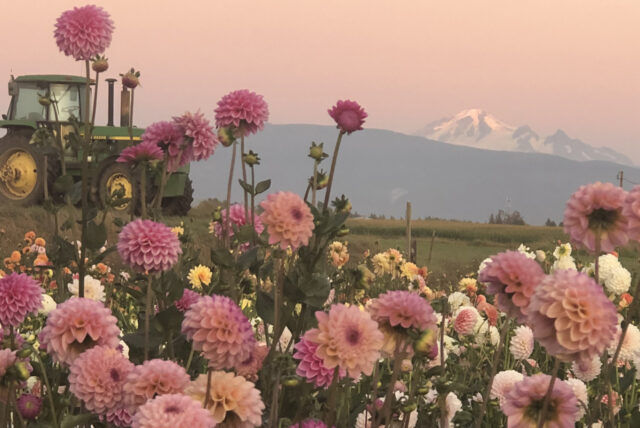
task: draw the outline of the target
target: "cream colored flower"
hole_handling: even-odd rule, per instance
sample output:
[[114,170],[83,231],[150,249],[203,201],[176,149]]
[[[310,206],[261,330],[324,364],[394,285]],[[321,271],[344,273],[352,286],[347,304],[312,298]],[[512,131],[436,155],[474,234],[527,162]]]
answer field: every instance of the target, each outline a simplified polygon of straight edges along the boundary
[[[85,275],[84,282],[84,298],[86,298],[99,301],[104,302],[106,297],[104,287],[100,281],[88,275]],[[75,296],[78,296],[79,290],[79,280],[75,277],[72,282],[67,285],[69,292]]]
[[514,336],[511,339],[509,350],[516,360],[524,360],[530,357],[533,350],[534,344],[533,331],[527,326],[522,325],[516,328]]

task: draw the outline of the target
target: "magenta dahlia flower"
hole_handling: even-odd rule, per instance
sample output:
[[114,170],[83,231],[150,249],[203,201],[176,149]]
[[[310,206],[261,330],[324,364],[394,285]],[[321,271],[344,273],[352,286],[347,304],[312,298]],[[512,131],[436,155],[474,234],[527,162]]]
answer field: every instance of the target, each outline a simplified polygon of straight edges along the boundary
[[132,426],[133,415],[130,409],[126,406],[121,403],[120,406],[113,409],[109,409],[105,414],[100,417],[101,420],[105,420],[109,423],[115,426],[124,428]]
[[239,366],[250,357],[254,349],[256,342],[250,322],[239,307],[232,300],[224,296],[215,295],[211,296],[203,296],[185,313],[182,325],[182,331],[188,339],[193,341],[193,348],[202,352],[205,358],[209,360],[209,367],[216,369],[231,369]]
[[183,296],[179,300],[175,301],[175,305],[177,309],[181,312],[185,312],[196,302],[197,302],[201,295],[191,290],[192,289],[185,288],[183,292]]
[[[230,226],[227,231],[228,236],[231,237],[235,234],[234,227],[239,228],[247,224],[245,216],[245,207],[241,204],[234,204],[230,206],[229,217]],[[223,222],[227,221],[227,209],[221,209],[221,221],[214,224],[213,229],[215,236],[221,239],[223,238],[223,228],[222,226]],[[254,230],[259,235],[263,232],[264,226],[259,216],[254,213]]]
[[[300,376],[305,378],[308,382],[313,384],[317,387],[322,387],[327,388],[332,382],[334,374],[334,369],[325,367],[323,359],[316,355],[318,344],[308,340],[306,337],[308,332],[301,337],[299,342],[294,347],[295,351],[293,357],[300,361],[296,369],[296,373]],[[340,378],[344,378],[347,374],[343,368],[339,374]]]
[[267,199],[261,202],[261,206],[264,210],[260,217],[263,224],[267,226],[270,245],[278,244],[284,250],[289,246],[294,250],[303,245],[307,245],[312,234],[314,227],[313,216],[310,209],[306,204],[297,194],[290,192],[279,192],[277,193],[268,195]]
[[369,311],[372,318],[380,324],[387,324],[393,327],[408,329],[415,329],[419,331],[436,328],[437,319],[433,310],[429,303],[417,293],[401,290],[388,291],[372,301]]
[[128,375],[135,366],[117,350],[103,346],[96,346],[82,353],[71,365],[69,377],[70,391],[83,402],[87,410],[99,414],[105,414],[108,410],[118,408],[125,398],[124,385]]
[[170,228],[163,224],[147,220],[138,219],[127,224],[120,233],[117,247],[121,258],[135,270],[143,272],[159,272],[171,269],[176,262],[182,251],[178,237]]
[[627,218],[628,224],[627,230],[629,239],[640,241],[640,186],[635,186],[627,195],[623,206],[622,215]]
[[142,135],[143,141],[154,143],[166,152],[167,160],[167,171],[174,172],[180,167],[190,162],[193,158],[192,146],[185,141],[183,131],[175,121],[160,121],[152,124],[147,127]]
[[0,381],[5,374],[8,368],[12,366],[15,362],[17,357],[16,356],[16,352],[9,349],[0,349]]
[[21,415],[24,419],[29,420],[35,419],[40,413],[42,406],[42,398],[39,397],[32,394],[22,394],[17,400],[16,404]]
[[602,287],[586,274],[571,270],[559,270],[548,276],[538,285],[530,302],[528,323],[532,330],[535,338],[545,347],[548,352],[563,361],[577,361],[583,366],[589,364],[595,356],[600,356],[607,348],[615,337],[618,322],[616,307],[605,295]]
[[[215,371],[211,373],[210,400],[206,407],[213,417],[216,423],[223,427],[231,427],[248,428],[262,426],[262,413],[265,407],[260,395],[260,391],[256,389],[254,384],[248,381],[243,376],[237,376],[232,373],[220,371]],[[204,403],[208,382],[206,374],[201,374],[186,388],[185,393],[200,403]]]
[[530,300],[538,283],[545,277],[544,272],[536,261],[517,251],[507,251],[493,256],[485,268],[480,272],[479,281],[488,285],[486,293],[496,295],[496,302],[499,309],[520,322],[525,322]]
[[172,361],[168,361],[156,359],[146,361],[141,365],[136,366],[129,374],[124,385],[124,390],[127,396],[126,400],[128,404],[135,408],[140,406],[157,395],[174,394],[178,394],[182,393],[190,381],[189,376],[184,368]]
[[210,413],[202,407],[201,403],[186,395],[178,394],[169,394],[157,397],[149,401],[138,409],[133,419],[132,428],[179,428],[183,427],[194,428],[213,428],[216,424]]
[[25,274],[13,273],[0,278],[0,325],[17,327],[23,322],[29,313],[36,313],[42,307],[42,295],[44,291],[36,280]]
[[186,140],[191,142],[191,152],[194,161],[204,160],[208,158],[213,154],[216,147],[219,143],[217,135],[208,121],[201,112],[192,113],[188,112],[178,117],[174,117],[174,121],[181,130],[184,135]]
[[97,55],[103,53],[110,44],[114,27],[109,15],[105,10],[100,7],[93,5],[88,5],[63,12],[56,22],[54,34],[58,47],[65,55],[70,56],[77,60],[88,60]]
[[326,368],[333,369],[337,367],[345,370],[350,377],[357,379],[362,374],[371,375],[374,365],[380,357],[380,353],[384,340],[383,334],[378,328],[378,323],[372,319],[369,313],[362,311],[357,306],[346,306],[342,304],[338,304],[331,306],[328,314],[319,310],[315,313],[319,328],[309,330],[305,335],[308,340],[318,345],[316,355],[322,359]]
[[247,136],[263,129],[264,123],[268,118],[269,113],[267,104],[264,100],[262,96],[244,89],[231,92],[218,101],[218,106],[215,110],[216,127],[220,128],[227,127],[234,127],[236,137]]
[[623,189],[610,183],[597,182],[592,184],[581,186],[568,200],[563,219],[564,231],[570,236],[571,240],[576,246],[585,248],[593,252],[595,251],[596,234],[600,233],[601,246],[600,250],[604,252],[611,252],[618,246],[625,245],[628,241],[627,229],[628,221],[622,210],[628,194]]
[[323,422],[319,420],[315,419],[305,419],[305,420],[290,426],[290,428],[327,428],[327,425]]
[[[552,377],[545,374],[537,374],[525,378],[517,383],[513,387],[506,395],[501,405],[501,409],[508,419],[508,427],[533,427],[537,426],[539,416]],[[572,389],[568,384],[557,379],[553,386],[546,419],[542,424],[546,427],[574,427],[578,412],[578,404]]]
[[143,141],[136,145],[125,148],[117,159],[117,162],[121,163],[136,164],[146,161],[162,160],[164,156],[162,149],[155,143],[151,141]]
[[59,305],[49,314],[45,326],[40,334],[40,342],[54,360],[61,363],[70,364],[83,352],[96,345],[110,347],[115,349],[119,344],[120,331],[117,325],[117,320],[101,302],[85,298],[73,297]]
[[349,100],[339,100],[332,108],[328,110],[329,115],[334,119],[341,132],[350,134],[355,131],[364,129],[361,127],[364,123],[365,119],[368,115],[364,110],[357,102]]

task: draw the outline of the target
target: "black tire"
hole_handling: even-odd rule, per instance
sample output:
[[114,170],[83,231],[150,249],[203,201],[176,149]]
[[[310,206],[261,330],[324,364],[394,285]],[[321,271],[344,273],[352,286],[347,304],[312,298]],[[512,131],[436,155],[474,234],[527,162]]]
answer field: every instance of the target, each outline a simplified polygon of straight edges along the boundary
[[169,216],[186,216],[191,208],[191,205],[193,201],[193,184],[191,179],[188,176],[186,179],[184,193],[180,196],[163,198],[162,202],[163,214]]
[[115,211],[123,213],[130,212],[130,208],[133,203],[137,207],[139,196],[139,186],[133,171],[128,165],[114,162],[108,165],[102,169],[98,183],[98,187],[97,191],[99,200],[103,207],[110,205],[113,201],[114,193],[119,189],[124,190],[124,198],[130,199],[129,201],[112,207]]
[[56,177],[56,173],[59,163],[56,157],[50,156],[45,163],[45,157],[37,147],[30,145],[27,139],[21,136],[6,136],[0,144],[0,203],[25,206],[37,204],[44,198],[44,186],[47,182],[50,195],[52,191],[52,184]]

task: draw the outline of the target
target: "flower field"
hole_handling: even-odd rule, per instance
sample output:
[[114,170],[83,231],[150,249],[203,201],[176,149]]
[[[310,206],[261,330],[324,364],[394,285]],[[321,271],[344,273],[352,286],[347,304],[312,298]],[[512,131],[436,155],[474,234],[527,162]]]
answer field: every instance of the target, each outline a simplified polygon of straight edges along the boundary
[[[363,129],[368,113],[355,101],[339,100],[326,111],[336,125],[336,145],[309,144],[309,165],[308,190],[304,197],[288,191],[270,192],[270,180],[260,176],[260,155],[248,149],[251,136],[261,130],[270,113],[262,95],[243,89],[226,94],[212,109],[214,125],[203,112],[187,113],[149,125],[140,142],[123,150],[117,161],[135,170],[143,197],[125,213],[115,210],[126,198],[121,195],[100,207],[83,191],[79,210],[64,193],[40,208],[1,207],[7,222],[0,232],[0,427],[68,428],[76,426],[153,428],[270,427],[557,427],[640,426],[640,360],[635,241],[640,240],[640,187],[628,192],[609,183],[583,184],[567,202],[563,229],[480,225],[439,221],[415,221],[413,235],[420,241],[417,262],[411,262],[403,244],[404,229],[399,223],[351,219],[349,198],[330,194],[334,180],[340,180],[339,150],[349,150],[349,135]],[[208,217],[167,218],[162,216],[162,191],[171,173],[184,165],[214,156],[217,150],[233,150],[225,204]],[[55,40],[61,51],[97,71],[109,66],[101,55],[110,44],[113,23],[107,12],[95,5],[65,11],[56,23]],[[82,132],[72,135],[83,147],[83,184],[91,175],[89,135],[93,125],[86,117]],[[133,89],[139,84],[140,73],[133,70],[122,75],[123,84]],[[160,183],[160,196],[145,198],[147,179]],[[231,188],[240,185],[244,201],[230,201]],[[330,164],[327,174],[319,171],[322,162]],[[434,230],[438,243],[430,248]]]

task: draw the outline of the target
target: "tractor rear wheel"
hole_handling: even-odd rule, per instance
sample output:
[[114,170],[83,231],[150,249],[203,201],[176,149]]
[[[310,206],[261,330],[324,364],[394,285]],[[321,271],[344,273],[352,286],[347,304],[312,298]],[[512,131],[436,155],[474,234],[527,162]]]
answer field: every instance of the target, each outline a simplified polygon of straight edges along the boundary
[[128,200],[111,207],[118,212],[127,212],[132,204],[136,204],[138,199],[138,186],[133,171],[126,164],[116,163],[112,163],[104,168],[100,176],[98,187],[98,195],[103,206],[105,206],[115,199],[126,199]]
[[163,198],[162,202],[163,214],[170,216],[186,216],[191,208],[191,205],[193,201],[193,185],[191,179],[187,177],[186,179],[184,192],[182,196],[168,197]]
[[45,168],[45,156],[41,153],[24,138],[7,137],[0,145],[0,203],[11,203],[19,205],[32,205],[40,201],[44,195],[44,185],[56,177],[49,177],[49,170],[53,174],[58,160],[47,162],[49,168]]

